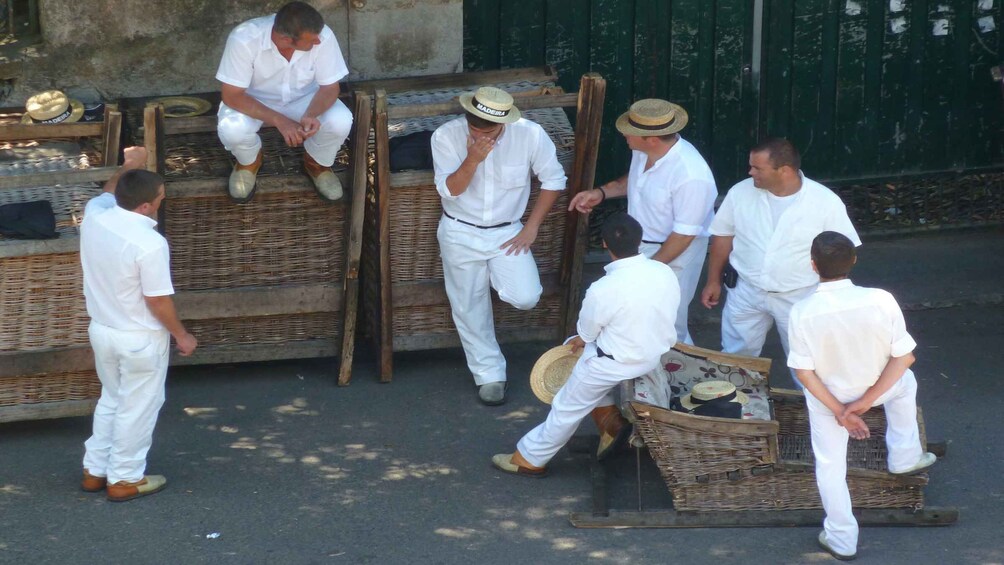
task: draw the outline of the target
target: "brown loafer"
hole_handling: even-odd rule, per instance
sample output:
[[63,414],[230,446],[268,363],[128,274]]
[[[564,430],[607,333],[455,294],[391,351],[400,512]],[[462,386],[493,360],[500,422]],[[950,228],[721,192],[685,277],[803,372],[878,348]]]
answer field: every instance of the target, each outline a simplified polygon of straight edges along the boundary
[[121,502],[148,495],[153,494],[162,490],[166,487],[166,477],[159,475],[147,475],[139,481],[133,482],[120,481],[107,486],[107,497],[109,501],[117,502]]
[[343,188],[339,179],[331,169],[317,163],[310,154],[305,152],[304,161],[304,169],[312,181],[318,194],[324,201],[331,202],[339,200],[343,195]]
[[492,462],[495,467],[500,470],[515,475],[533,478],[541,478],[547,476],[547,471],[546,467],[535,467],[531,465],[517,452],[511,453],[497,454],[492,457]]
[[243,165],[238,162],[235,165],[230,176],[228,184],[228,193],[233,201],[240,203],[245,203],[251,200],[256,190],[256,176],[262,165],[263,161],[263,152],[259,151],[255,162],[249,165]]
[[105,488],[107,483],[106,477],[102,477],[91,475],[86,467],[83,471],[83,478],[81,484],[82,490],[86,492],[99,492]]
[[625,445],[632,432],[632,426],[621,414],[615,405],[596,407],[591,414],[599,432],[600,437],[596,455],[598,461],[604,460]]

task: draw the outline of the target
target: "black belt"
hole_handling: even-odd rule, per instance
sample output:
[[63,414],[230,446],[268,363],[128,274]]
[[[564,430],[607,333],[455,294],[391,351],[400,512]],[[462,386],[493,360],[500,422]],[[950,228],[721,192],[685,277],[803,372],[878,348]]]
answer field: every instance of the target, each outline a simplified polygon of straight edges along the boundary
[[613,355],[611,355],[605,352],[598,346],[597,345],[596,351],[597,349],[597,356],[600,357],[604,357],[609,358],[616,361],[616,360]]
[[491,229],[508,226],[513,224],[515,222],[508,222],[500,223],[495,225],[487,226],[478,225],[452,216],[444,211],[443,214],[448,218],[457,222],[477,228],[482,229]]
[[665,242],[656,241],[642,240],[642,243],[662,245]]

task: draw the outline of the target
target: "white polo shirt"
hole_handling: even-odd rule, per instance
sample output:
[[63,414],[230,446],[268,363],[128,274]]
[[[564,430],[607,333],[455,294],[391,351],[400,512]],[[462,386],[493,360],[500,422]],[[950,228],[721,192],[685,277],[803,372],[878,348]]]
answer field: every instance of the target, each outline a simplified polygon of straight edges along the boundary
[[174,293],[170,275],[169,250],[167,240],[155,230],[156,222],[150,218],[117,206],[113,193],[104,193],[88,202],[81,228],[80,256],[82,265],[85,300],[89,316],[97,323],[120,330],[159,330],[164,328],[145,305],[144,297],[168,296]]
[[894,297],[885,290],[855,286],[849,279],[820,283],[814,294],[795,304],[791,311],[788,331],[790,348],[787,364],[794,369],[813,370],[831,391],[856,390],[866,389],[875,383],[891,357],[902,357],[915,349],[916,343],[906,330],[903,314]]
[[484,161],[479,164],[467,190],[458,196],[451,195],[445,180],[459,169],[467,155],[469,131],[466,119],[461,117],[438,127],[431,138],[436,187],[441,197],[444,211],[451,216],[477,225],[486,226],[519,221],[525,211],[529,199],[531,171],[538,177],[543,190],[561,191],[565,189],[567,179],[563,168],[557,159],[555,146],[543,128],[534,122],[524,119],[505,125],[505,129]]
[[245,21],[232,30],[228,38],[216,76],[217,80],[236,87],[246,89],[247,94],[270,106],[283,106],[306,96],[312,95],[322,86],[336,83],[349,73],[336,38],[331,29],[326,24],[319,35],[320,43],[307,51],[295,50],[289,62],[283,57],[271,39],[275,14]]
[[680,288],[675,273],[668,265],[639,255],[613,261],[604,267],[606,274],[590,286],[582,303],[577,326],[578,335],[586,342],[596,342],[598,347],[621,363],[650,363],[657,360],[677,342],[675,323],[680,297]]
[[738,183],[730,189],[710,226],[710,234],[720,236],[734,236],[730,262],[743,280],[762,290],[773,292],[786,292],[813,286],[818,283],[818,275],[811,269],[810,252],[812,240],[822,231],[834,231],[845,235],[858,247],[861,243],[840,198],[826,187],[800,174],[803,186],[793,197],[793,202],[781,213],[775,228],[767,190],[754,187],[752,177]]
[[717,189],[713,175],[708,165],[695,147],[680,136],[669,151],[646,171],[647,156],[639,151],[633,151],[627,183],[628,213],[640,223],[643,229],[643,241],[664,242],[674,232],[682,235],[704,237],[709,235],[708,229],[714,216],[714,204],[717,197]]

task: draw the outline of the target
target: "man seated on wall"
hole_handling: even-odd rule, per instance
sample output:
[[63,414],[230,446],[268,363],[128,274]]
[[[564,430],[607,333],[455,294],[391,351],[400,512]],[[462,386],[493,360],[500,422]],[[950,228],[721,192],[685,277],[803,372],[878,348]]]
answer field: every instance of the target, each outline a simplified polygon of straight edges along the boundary
[[348,108],[338,100],[340,90],[338,82],[349,73],[336,38],[317,10],[304,2],[289,2],[275,14],[249,20],[239,25],[230,33],[216,77],[222,84],[222,100],[218,114],[218,134],[223,145],[232,152],[237,162],[230,176],[229,195],[238,203],[248,202],[255,192],[257,175],[263,160],[261,139],[257,132],[265,124],[276,127],[289,147],[305,147],[304,168],[322,199],[334,202],[344,194],[340,181],[330,168],[339,149],[349,134],[353,118]]

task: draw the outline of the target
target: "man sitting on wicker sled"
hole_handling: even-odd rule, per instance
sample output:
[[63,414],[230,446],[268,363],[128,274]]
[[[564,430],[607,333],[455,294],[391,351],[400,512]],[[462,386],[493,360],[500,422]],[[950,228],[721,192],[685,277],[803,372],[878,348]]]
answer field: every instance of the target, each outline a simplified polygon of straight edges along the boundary
[[573,435],[582,419],[590,412],[602,435],[597,457],[601,459],[615,450],[629,436],[630,426],[618,412],[612,393],[621,381],[634,379],[655,369],[664,353],[677,342],[675,323],[680,293],[679,283],[672,269],[664,263],[649,259],[639,252],[642,235],[641,225],[628,214],[620,213],[607,218],[602,231],[603,241],[613,261],[605,267],[606,274],[590,286],[583,302],[577,325],[578,334],[570,343],[574,350],[584,349],[568,379],[555,396],[546,420],[518,441],[516,452],[495,455],[492,460],[497,468],[508,473],[538,478],[546,474],[545,466]]
[[920,441],[916,401],[917,381],[909,368],[913,363],[916,343],[906,330],[903,314],[892,295],[883,290],[856,286],[847,278],[856,260],[855,246],[851,239],[837,232],[825,231],[814,238],[811,247],[811,266],[819,275],[820,283],[815,292],[792,308],[788,327],[790,348],[788,363],[804,386],[810,424],[816,479],[826,516],[818,543],[840,561],[856,557],[858,525],[852,513],[852,503],[846,480],[848,438],[867,439],[871,433],[860,416],[874,406],[883,405],[888,424],[885,437],[888,451],[888,470],[894,474],[913,474],[923,471],[935,462],[935,454],[923,452]]

